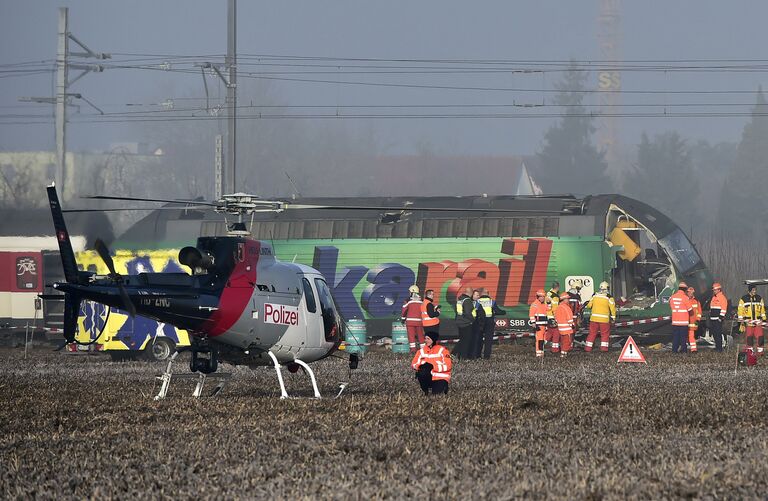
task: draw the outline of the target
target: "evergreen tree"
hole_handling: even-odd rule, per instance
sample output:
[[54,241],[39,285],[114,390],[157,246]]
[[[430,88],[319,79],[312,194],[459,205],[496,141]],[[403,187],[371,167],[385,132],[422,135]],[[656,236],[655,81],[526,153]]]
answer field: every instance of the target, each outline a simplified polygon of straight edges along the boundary
[[720,227],[730,233],[745,236],[756,231],[763,233],[768,229],[768,118],[768,105],[761,87],[758,91],[756,103],[752,111],[752,119],[744,128],[738,149],[734,166],[723,186],[720,203]]
[[675,132],[668,132],[654,136],[653,141],[643,132],[638,148],[637,161],[634,171],[626,176],[624,189],[626,193],[664,212],[676,223],[687,231],[695,220],[696,210],[696,200],[699,193],[699,182],[694,170],[692,160],[684,140]]
[[541,150],[537,155],[540,166],[534,178],[541,186],[545,193],[566,193],[587,194],[606,193],[612,190],[611,182],[606,173],[606,164],[603,155],[591,141],[595,130],[592,117],[588,116],[582,102],[585,94],[581,91],[585,89],[588,73],[569,70],[556,86],[559,91],[553,102],[564,107],[565,116],[545,133],[544,142]]

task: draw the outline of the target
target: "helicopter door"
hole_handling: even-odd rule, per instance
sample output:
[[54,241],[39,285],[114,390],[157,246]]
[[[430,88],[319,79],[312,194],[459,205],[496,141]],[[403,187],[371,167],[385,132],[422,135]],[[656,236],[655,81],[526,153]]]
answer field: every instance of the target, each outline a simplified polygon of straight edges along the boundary
[[316,295],[308,278],[302,277],[302,282],[305,306],[307,314],[303,323],[306,330],[307,342],[308,347],[319,347],[321,338],[322,318],[318,311]]

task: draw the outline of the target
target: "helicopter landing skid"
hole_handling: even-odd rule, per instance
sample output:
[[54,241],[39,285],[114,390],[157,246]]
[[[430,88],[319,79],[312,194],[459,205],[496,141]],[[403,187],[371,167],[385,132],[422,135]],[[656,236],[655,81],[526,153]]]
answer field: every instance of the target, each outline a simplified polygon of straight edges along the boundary
[[[285,388],[285,386],[281,371],[281,367],[275,355],[270,351],[266,351],[272,360],[279,382],[281,391],[281,399],[285,399],[290,398]],[[297,359],[293,362],[302,367],[309,375],[312,383],[314,394],[314,398],[318,399],[322,398],[318,388],[314,373],[307,363]]]
[[172,366],[179,352],[175,352],[173,356],[169,359],[168,364],[164,373],[155,378],[161,381],[161,386],[159,392],[153,399],[157,401],[166,398],[171,383],[171,379],[197,379],[197,383],[193,392],[192,396],[196,398],[201,397],[204,385],[207,378],[215,379],[219,381],[209,396],[213,397],[219,394],[231,377],[232,373],[215,373],[211,374],[199,373],[186,373],[172,374]]

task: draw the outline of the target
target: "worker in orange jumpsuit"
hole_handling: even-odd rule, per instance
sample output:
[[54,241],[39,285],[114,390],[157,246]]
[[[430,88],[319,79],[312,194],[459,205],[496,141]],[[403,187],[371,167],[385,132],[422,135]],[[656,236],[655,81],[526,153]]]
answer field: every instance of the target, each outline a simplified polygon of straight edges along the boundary
[[696,299],[694,287],[689,287],[687,293],[691,307],[691,311],[689,321],[688,341],[689,345],[689,353],[697,353],[697,330],[702,317],[702,310],[700,302]]
[[440,320],[439,318],[441,306],[434,304],[434,291],[430,289],[425,291],[425,296],[421,306],[422,324],[425,332],[433,331],[434,332],[439,332]]
[[609,293],[609,286],[607,282],[601,282],[597,294],[596,292],[584,308],[591,309],[589,324],[589,333],[586,341],[585,352],[591,352],[595,341],[599,333],[601,339],[600,346],[600,352],[607,352],[609,348],[610,328],[611,324],[615,321],[616,313],[615,301]]
[[424,333],[422,315],[422,302],[419,293],[418,286],[414,285],[409,288],[410,297],[408,301],[403,305],[401,317],[401,322],[405,324],[409,341],[410,352],[415,352],[417,348],[417,340],[420,345],[424,343]]
[[746,347],[754,351],[754,341],[757,340],[757,355],[763,356],[764,346],[763,324],[766,320],[765,306],[762,297],[757,294],[757,285],[749,285],[747,294],[741,297],[738,307],[738,319],[745,327]]
[[559,291],[560,285],[558,281],[553,281],[551,288],[547,293],[546,301],[548,308],[547,317],[548,315],[548,324],[545,339],[546,341],[551,343],[551,353],[558,353],[560,350],[559,338],[556,320],[555,319],[555,311],[557,308],[560,298],[560,293]]
[[444,394],[448,392],[448,386],[451,378],[452,362],[449,351],[444,347],[438,344],[439,340],[439,333],[432,331],[426,333],[426,338],[425,343],[416,353],[412,361],[412,369],[416,371],[416,376],[425,395],[429,394],[430,388],[433,394]]
[[689,330],[690,317],[692,310],[687,293],[688,285],[684,282],[680,282],[677,290],[669,299],[669,304],[671,311],[672,337],[672,353],[686,353],[686,344],[685,340]]
[[713,289],[713,295],[710,301],[709,316],[709,330],[715,342],[715,351],[719,352],[723,352],[723,342],[722,327],[728,308],[728,300],[722,291],[722,287],[720,283],[715,282],[712,287]]
[[546,331],[548,323],[547,315],[548,309],[546,302],[546,295],[543,289],[536,291],[536,298],[530,306],[529,313],[529,324],[535,332],[535,353],[536,357],[544,357],[544,346]]
[[572,348],[572,339],[574,332],[574,316],[569,303],[569,292],[564,292],[560,297],[560,301],[555,312],[555,319],[557,323],[561,354],[561,358],[565,358]]

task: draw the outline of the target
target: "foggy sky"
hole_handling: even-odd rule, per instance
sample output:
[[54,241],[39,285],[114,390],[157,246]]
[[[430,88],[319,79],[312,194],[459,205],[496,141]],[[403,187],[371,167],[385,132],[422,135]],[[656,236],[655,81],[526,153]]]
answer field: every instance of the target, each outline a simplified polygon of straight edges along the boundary
[[[271,54],[336,57],[434,59],[601,60],[597,39],[598,0],[465,1],[305,1],[251,2],[240,0],[238,7],[238,52],[244,54]],[[672,2],[634,2],[622,1],[622,51],[624,60],[665,59],[764,59],[768,36],[764,27],[768,3],[761,1],[688,0]],[[226,50],[226,0],[145,1],[70,1],[70,30],[96,52],[196,55],[223,54]],[[425,148],[445,154],[532,154],[538,149],[544,132],[556,119],[436,119],[346,120],[344,126],[370,128],[385,153],[413,153]],[[341,105],[541,102],[551,95],[457,90],[419,89],[270,81],[269,94],[283,104]],[[149,71],[114,69],[85,77],[72,87],[107,112],[127,103],[158,103],[168,98],[204,95],[200,76]],[[0,0],[0,64],[55,58],[58,7],[63,3],[44,0],[30,2]],[[763,72],[710,73],[623,73],[622,89],[712,90],[725,89],[753,90],[768,81]],[[685,138],[736,141],[747,118],[654,119],[632,118],[621,119],[622,140],[627,144],[636,144],[642,131],[678,130]],[[486,76],[366,76],[367,80],[383,82],[550,88],[558,78],[557,74]],[[52,108],[32,105],[19,108],[18,96],[52,96],[53,73],[15,78],[0,78],[0,115],[48,113]],[[105,150],[111,142],[143,140],[140,124],[74,124],[69,127],[69,150]],[[0,150],[54,149],[53,120],[47,125],[0,125]],[[686,96],[664,94],[622,98],[622,102],[678,103],[682,102],[753,103],[755,96]],[[329,79],[360,80],[364,77],[325,75]],[[315,122],[324,127],[337,126],[328,120]],[[745,111],[749,106],[733,107],[728,111]]]

